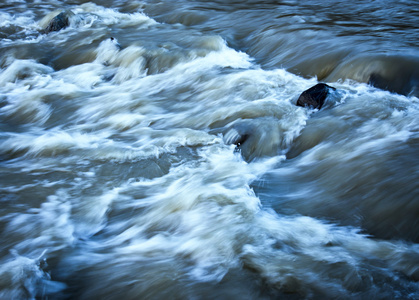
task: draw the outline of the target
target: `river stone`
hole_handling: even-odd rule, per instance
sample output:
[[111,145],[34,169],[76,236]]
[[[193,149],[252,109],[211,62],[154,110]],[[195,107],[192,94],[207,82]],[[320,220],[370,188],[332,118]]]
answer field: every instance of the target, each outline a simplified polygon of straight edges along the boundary
[[69,26],[69,16],[70,18],[73,14],[74,13],[67,11],[63,11],[65,12],[62,12],[53,18],[49,23],[45,29],[45,33],[48,33],[54,31],[58,31]]
[[300,95],[298,99],[296,104],[297,106],[317,108],[320,109],[323,105],[326,98],[329,93],[330,90],[336,90],[335,88],[323,83],[319,83],[305,91]]

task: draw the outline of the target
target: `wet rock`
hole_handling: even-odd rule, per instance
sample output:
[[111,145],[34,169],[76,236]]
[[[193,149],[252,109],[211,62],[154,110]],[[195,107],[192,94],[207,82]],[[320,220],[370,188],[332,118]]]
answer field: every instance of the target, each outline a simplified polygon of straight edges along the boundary
[[319,83],[305,91],[300,95],[298,99],[296,104],[297,106],[317,108],[319,109],[323,106],[324,102],[330,91],[331,90],[336,90],[335,88],[323,83]]
[[49,33],[53,31],[58,31],[65,28],[69,26],[69,18],[73,15],[75,15],[71,12],[69,11],[65,11],[60,13],[51,20],[45,29],[45,33]]

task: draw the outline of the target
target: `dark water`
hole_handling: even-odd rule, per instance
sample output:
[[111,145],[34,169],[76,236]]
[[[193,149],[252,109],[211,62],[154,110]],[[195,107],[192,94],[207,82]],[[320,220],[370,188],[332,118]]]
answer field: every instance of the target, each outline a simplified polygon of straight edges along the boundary
[[[0,299],[419,299],[419,48],[419,6],[417,1],[116,1],[3,1],[0,5],[0,289]],[[320,111],[294,105],[301,92],[321,81],[336,88]],[[45,34],[43,30],[55,15],[64,10],[71,14],[69,28]],[[232,142],[246,138],[238,150]]]

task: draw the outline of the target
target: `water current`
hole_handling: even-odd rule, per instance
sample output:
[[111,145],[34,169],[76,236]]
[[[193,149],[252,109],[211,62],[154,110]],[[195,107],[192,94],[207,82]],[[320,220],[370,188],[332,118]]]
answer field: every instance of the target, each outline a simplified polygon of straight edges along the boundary
[[[210,1],[164,0],[43,1],[1,0],[0,13],[0,299],[419,299],[419,6],[416,0],[303,1],[221,0]],[[295,106],[300,94],[320,81],[334,87],[322,109]],[[53,17],[64,11],[69,17],[69,27],[48,33],[44,30]]]

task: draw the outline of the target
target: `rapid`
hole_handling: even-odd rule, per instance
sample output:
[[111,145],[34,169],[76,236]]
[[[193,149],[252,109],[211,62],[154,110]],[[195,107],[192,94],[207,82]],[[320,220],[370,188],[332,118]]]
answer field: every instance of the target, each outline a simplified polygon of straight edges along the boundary
[[[416,0],[306,1],[299,0],[267,1],[108,0],[102,1],[2,0],[0,10],[0,299],[419,299],[419,7]],[[300,93],[322,81],[335,88],[321,109],[295,106]],[[44,30],[52,18],[64,10],[70,15],[68,27],[48,33]]]

